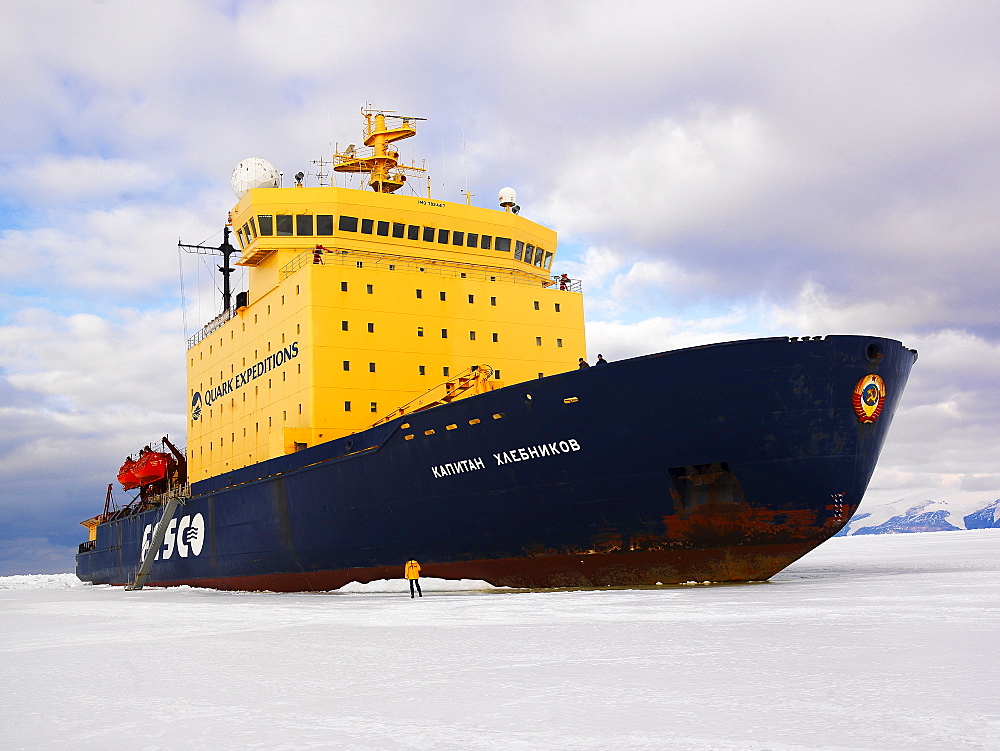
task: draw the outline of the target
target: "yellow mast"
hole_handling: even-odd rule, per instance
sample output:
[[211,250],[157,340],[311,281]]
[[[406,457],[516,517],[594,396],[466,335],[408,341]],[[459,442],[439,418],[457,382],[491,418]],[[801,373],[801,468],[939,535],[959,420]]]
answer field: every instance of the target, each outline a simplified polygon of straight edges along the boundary
[[417,135],[415,121],[423,118],[403,117],[388,114],[391,119],[401,121],[394,127],[388,127],[386,122],[388,111],[363,108],[362,112],[366,119],[364,149],[358,149],[352,144],[343,152],[333,153],[334,171],[341,172],[367,173],[371,175],[368,184],[375,192],[392,193],[399,189],[406,181],[406,173],[414,174],[425,172],[424,168],[398,164],[399,152],[389,147],[390,143]]

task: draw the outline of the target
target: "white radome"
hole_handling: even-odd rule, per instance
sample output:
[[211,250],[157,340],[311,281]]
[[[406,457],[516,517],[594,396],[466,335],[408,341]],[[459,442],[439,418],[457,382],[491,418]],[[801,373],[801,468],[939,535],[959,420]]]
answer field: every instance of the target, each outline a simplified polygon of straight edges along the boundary
[[506,207],[515,205],[516,201],[516,193],[514,189],[510,187],[504,187],[499,191],[498,198],[501,206]]
[[232,176],[232,187],[237,197],[242,198],[250,189],[280,187],[280,177],[278,172],[271,163],[261,157],[250,157],[240,162],[234,170]]

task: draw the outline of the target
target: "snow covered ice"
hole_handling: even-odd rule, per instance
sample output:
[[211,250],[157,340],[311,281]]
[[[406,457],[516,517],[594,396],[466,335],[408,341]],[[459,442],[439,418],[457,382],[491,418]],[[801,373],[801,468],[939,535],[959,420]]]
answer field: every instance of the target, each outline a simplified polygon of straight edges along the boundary
[[334,593],[284,594],[148,588],[140,592],[81,584],[69,575],[0,578],[0,714],[4,749],[524,749],[676,749],[682,751],[800,751],[804,749],[999,749],[1000,740],[1000,529],[833,539],[765,584],[664,587],[655,589],[534,592],[475,589],[483,584],[423,579],[424,598],[410,600],[403,580],[351,586]]

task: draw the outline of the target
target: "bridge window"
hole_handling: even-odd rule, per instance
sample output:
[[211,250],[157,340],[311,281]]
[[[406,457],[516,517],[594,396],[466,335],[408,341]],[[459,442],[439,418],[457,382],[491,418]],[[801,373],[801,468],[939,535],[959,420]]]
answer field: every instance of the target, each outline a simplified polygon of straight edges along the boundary
[[276,216],[277,236],[292,236],[292,227],[293,223],[291,214],[280,214]]
[[[488,235],[481,235],[480,242],[480,249],[490,249],[492,241],[492,236]],[[501,250],[498,246],[496,249]],[[509,250],[509,245],[507,249]]]
[[376,230],[376,234],[380,236],[389,236],[389,222],[381,220],[377,222]]
[[260,235],[265,236],[273,236],[273,215],[258,215],[258,223]]
[[403,239],[406,225],[402,223],[394,222],[392,226],[392,237],[399,239]]
[[372,234],[374,226],[374,220],[362,218],[361,223],[361,232],[364,234]]
[[524,262],[528,264],[533,264],[534,251],[535,249],[533,245],[527,244],[524,258]]
[[514,260],[520,260],[522,259],[524,244],[522,241],[516,241],[515,245]]
[[333,215],[316,215],[316,234],[322,236],[331,236],[333,233]]
[[423,229],[423,238],[422,238],[424,242],[434,242],[435,237],[436,233],[436,229],[432,227],[428,227],[424,226]]
[[358,232],[358,218],[342,215],[338,219],[338,227],[339,231]]
[[438,232],[437,242],[440,244],[448,244],[449,240],[450,231],[446,229],[439,229]]
[[476,233],[467,233],[466,237],[467,239],[466,246],[472,248],[477,248],[479,240],[479,235]]
[[407,239],[415,241],[419,239],[420,235],[420,227],[415,225],[407,225]]
[[454,231],[452,237],[452,244],[458,246],[463,246],[465,241],[465,233],[462,231]]
[[301,236],[312,236],[313,234],[314,219],[312,215],[306,214],[296,215],[296,235]]

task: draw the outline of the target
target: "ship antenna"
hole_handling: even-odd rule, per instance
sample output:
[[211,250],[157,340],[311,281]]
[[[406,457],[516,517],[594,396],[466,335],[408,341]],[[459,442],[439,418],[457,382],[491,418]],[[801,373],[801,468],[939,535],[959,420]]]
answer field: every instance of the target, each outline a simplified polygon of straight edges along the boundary
[[230,266],[230,256],[238,251],[229,241],[231,229],[227,224],[224,228],[224,239],[222,244],[215,249],[209,246],[184,244],[178,241],[178,248],[184,248],[186,252],[204,255],[222,254],[223,258],[223,265],[216,268],[223,274],[223,313],[231,308],[231,298],[230,275],[236,270]]
[[182,312],[182,323],[184,331],[184,336],[186,341],[188,335],[186,309],[186,297],[185,293],[183,267],[181,249],[179,246],[178,251],[178,259],[179,273],[180,289]]

